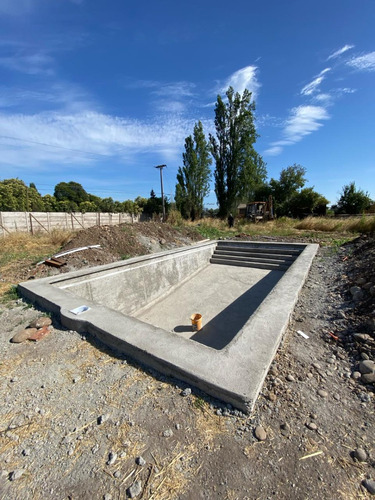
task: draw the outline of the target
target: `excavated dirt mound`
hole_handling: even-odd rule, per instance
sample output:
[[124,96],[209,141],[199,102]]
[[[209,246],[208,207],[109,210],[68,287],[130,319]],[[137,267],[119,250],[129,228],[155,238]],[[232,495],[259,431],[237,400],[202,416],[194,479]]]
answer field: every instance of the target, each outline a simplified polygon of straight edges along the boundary
[[58,259],[66,264],[60,268],[53,267],[42,263],[36,266],[26,266],[18,269],[12,268],[13,275],[8,271],[7,276],[8,281],[19,282],[32,278],[38,278],[94,266],[103,265],[141,255],[169,250],[178,247],[189,245],[203,239],[198,232],[188,228],[176,228],[167,224],[163,224],[152,222],[133,223],[114,226],[96,226],[76,232],[72,238],[58,253],[88,246],[100,245],[100,248],[92,248],[65,255]]

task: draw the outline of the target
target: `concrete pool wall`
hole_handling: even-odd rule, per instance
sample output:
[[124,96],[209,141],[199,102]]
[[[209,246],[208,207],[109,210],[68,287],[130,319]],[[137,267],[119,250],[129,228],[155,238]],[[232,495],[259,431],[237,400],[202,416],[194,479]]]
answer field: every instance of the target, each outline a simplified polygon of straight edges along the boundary
[[[146,311],[153,303],[165,313],[161,302],[169,295],[180,293],[184,286],[210,266],[218,242],[210,241],[181,249],[135,258],[112,264],[19,284],[20,293],[27,299],[53,313],[65,327],[92,335],[107,345],[163,373],[173,376],[247,412],[251,411],[287,325],[292,311],[319,245],[242,242],[239,246],[246,252],[255,247],[258,252],[274,249],[280,254],[289,249],[298,251],[294,259],[290,260],[286,270],[270,271],[273,275],[272,284],[264,275],[231,303],[219,315],[227,311],[229,318],[235,301],[241,305],[240,310],[247,309],[252,288],[257,287],[259,296],[256,305],[248,308],[248,316],[240,320],[238,332],[231,332],[227,340],[218,347],[177,333],[166,328],[150,324],[141,319],[142,311]],[[89,306],[88,311],[76,316],[70,311],[83,305]],[[221,265],[220,275],[224,277],[230,274],[229,264]],[[200,290],[195,287],[187,294],[199,296]],[[269,283],[261,295],[260,290],[262,280]],[[183,306],[178,302],[175,306],[177,312]],[[236,259],[231,265],[244,265]],[[202,307],[208,301],[207,297],[201,300]],[[225,294],[225,287],[221,287],[222,293]]]

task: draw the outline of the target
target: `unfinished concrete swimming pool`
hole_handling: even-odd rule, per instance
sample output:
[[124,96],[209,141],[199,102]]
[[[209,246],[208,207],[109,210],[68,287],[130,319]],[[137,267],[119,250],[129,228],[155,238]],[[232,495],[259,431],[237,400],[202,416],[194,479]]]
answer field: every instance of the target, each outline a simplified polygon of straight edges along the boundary
[[[251,411],[280,342],[316,252],[319,245],[229,241],[207,241],[195,245],[47,278],[25,282],[19,285],[20,292],[28,300],[54,314],[63,326],[95,337],[108,346],[165,374],[173,376],[247,412]],[[203,329],[193,332],[190,317],[194,312],[203,315]]]

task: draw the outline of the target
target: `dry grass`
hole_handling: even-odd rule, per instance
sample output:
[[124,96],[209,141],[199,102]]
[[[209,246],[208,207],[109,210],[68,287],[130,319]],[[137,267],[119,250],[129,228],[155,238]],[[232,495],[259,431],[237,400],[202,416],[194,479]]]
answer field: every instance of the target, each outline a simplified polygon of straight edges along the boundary
[[65,244],[71,239],[73,234],[71,231],[54,230],[49,233],[38,233],[34,235],[27,233],[10,233],[1,239],[0,252],[0,272],[2,276],[2,281],[0,284],[0,297],[9,292],[11,286],[17,282],[16,278],[20,270],[33,265],[39,261],[56,253]]
[[337,238],[337,234],[351,236],[356,234],[365,233],[369,234],[375,232],[375,217],[363,216],[365,217],[350,217],[346,218],[324,217],[308,217],[302,220],[298,220],[285,217],[278,218],[272,221],[260,222],[256,224],[245,219],[236,219],[234,228],[229,228],[225,220],[213,218],[205,218],[195,222],[184,221],[184,224],[190,227],[195,227],[204,237],[212,239],[222,237],[230,237],[242,232],[250,236],[302,237],[300,238],[315,236],[324,240],[332,237]]
[[40,257],[45,257],[57,252],[64,244],[71,239],[73,233],[70,231],[54,230],[49,233],[40,233],[33,235],[29,233],[12,233],[8,235],[1,240],[0,255],[0,267],[11,261],[17,260],[32,259],[36,260]]
[[373,217],[360,217],[362,218],[354,217],[343,218],[321,217],[308,217],[298,222],[295,226],[296,229],[301,230],[309,230],[331,232],[354,233],[371,233],[375,231],[375,216]]

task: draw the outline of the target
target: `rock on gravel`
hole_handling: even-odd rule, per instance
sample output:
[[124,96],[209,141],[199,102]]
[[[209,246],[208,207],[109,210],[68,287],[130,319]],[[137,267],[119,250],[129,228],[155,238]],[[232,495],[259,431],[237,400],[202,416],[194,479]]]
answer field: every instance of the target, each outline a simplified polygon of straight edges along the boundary
[[358,460],[360,462],[366,462],[367,458],[367,454],[364,449],[360,448],[358,448],[354,450],[353,454],[354,458]]
[[142,484],[140,480],[136,481],[128,488],[127,493],[130,498],[135,498],[141,494],[142,490]]
[[38,330],[35,328],[27,328],[21,330],[14,335],[11,340],[12,343],[20,343],[24,342],[29,339],[31,335],[35,334]]
[[370,479],[365,479],[363,482],[363,484],[367,490],[368,490],[371,495],[375,495],[375,481]]
[[359,365],[359,370],[361,374],[370,374],[374,372],[375,372],[375,362],[371,360],[363,360],[365,361],[361,361]]
[[39,317],[30,323],[29,327],[31,328],[35,328],[37,329],[49,326],[53,323],[52,322],[51,318],[47,317]]
[[255,428],[255,437],[260,441],[265,441],[267,438],[267,434],[263,427],[260,425]]
[[140,456],[136,458],[136,464],[141,466],[145,466],[146,464],[146,462],[142,456]]
[[17,469],[12,472],[11,473],[9,477],[10,481],[14,481],[19,479],[24,475],[25,471],[24,469]]

